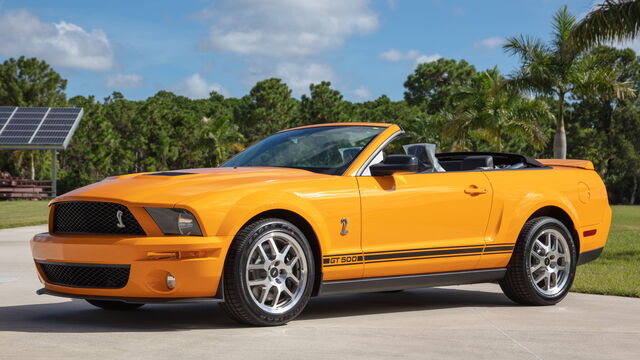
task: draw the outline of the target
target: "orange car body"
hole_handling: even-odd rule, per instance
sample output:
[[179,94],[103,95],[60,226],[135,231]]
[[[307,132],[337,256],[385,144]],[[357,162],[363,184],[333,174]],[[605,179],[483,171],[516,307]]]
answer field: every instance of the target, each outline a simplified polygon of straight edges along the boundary
[[[58,203],[70,201],[94,201],[118,203],[128,207],[147,235],[56,234],[50,225],[49,233],[37,234],[30,243],[35,262],[59,262],[79,264],[130,264],[130,275],[126,286],[116,289],[70,287],[51,284],[38,266],[38,272],[47,292],[79,297],[140,298],[155,300],[219,296],[219,285],[227,251],[237,232],[252,219],[266,212],[285,214],[307,224],[323,285],[342,280],[471,270],[504,268],[509,263],[514,244],[525,222],[535,214],[552,213],[562,217],[576,239],[581,262],[586,254],[599,253],[606,243],[611,217],[605,187],[589,160],[538,160],[547,167],[537,169],[472,171],[414,174],[401,173],[383,177],[359,175],[361,170],[380,147],[403,130],[396,125],[347,123],[334,125],[368,125],[386,128],[368,144],[343,175],[327,175],[286,168],[215,168],[193,169],[185,176],[155,176],[145,173],[112,177],[60,196],[51,202],[51,214]],[[148,206],[186,209],[194,214],[202,230],[202,236],[165,236],[144,208]],[[165,280],[168,272],[176,278],[176,287],[169,290]],[[342,219],[349,219],[346,230]]]

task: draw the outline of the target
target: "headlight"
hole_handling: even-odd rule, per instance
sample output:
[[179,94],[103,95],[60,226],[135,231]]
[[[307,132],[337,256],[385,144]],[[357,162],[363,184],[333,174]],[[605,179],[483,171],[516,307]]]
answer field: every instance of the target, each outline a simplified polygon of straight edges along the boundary
[[196,219],[194,215],[185,209],[171,208],[145,207],[146,210],[154,220],[165,235],[184,235],[201,236],[202,234]]

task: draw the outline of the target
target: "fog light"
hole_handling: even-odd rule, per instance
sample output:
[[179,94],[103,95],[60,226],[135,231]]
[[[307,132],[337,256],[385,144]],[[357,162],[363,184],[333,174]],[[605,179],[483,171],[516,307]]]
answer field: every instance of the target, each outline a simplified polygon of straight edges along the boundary
[[176,285],[176,279],[172,274],[168,273],[166,277],[166,282],[167,288],[171,290],[175,289]]

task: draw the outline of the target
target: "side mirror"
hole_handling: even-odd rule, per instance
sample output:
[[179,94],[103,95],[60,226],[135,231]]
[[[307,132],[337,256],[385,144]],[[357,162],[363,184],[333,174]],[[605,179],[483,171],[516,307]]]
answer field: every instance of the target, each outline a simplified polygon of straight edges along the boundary
[[369,166],[370,171],[373,176],[382,176],[391,175],[397,172],[418,172],[418,160],[416,156],[410,155],[390,155],[382,161],[384,162]]

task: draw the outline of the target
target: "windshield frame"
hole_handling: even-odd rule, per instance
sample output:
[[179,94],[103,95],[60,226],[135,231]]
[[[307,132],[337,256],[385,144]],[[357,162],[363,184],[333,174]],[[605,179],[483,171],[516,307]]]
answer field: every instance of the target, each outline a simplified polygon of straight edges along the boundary
[[[382,124],[350,124],[330,124],[314,125],[294,128],[281,131],[260,140],[232,157],[218,167],[231,167],[235,168],[248,167],[258,167],[263,168],[267,167],[295,169],[303,170],[325,175],[336,176],[342,176],[349,168],[362,154],[364,150],[368,148],[371,143],[382,135],[388,127]],[[378,128],[380,129],[379,133],[369,139],[367,143],[363,145],[359,152],[349,161],[338,167],[333,168],[325,167],[283,166],[274,165],[266,166],[247,166],[227,165],[239,155],[268,139],[274,136],[285,133],[316,128],[351,128],[353,127]]]

